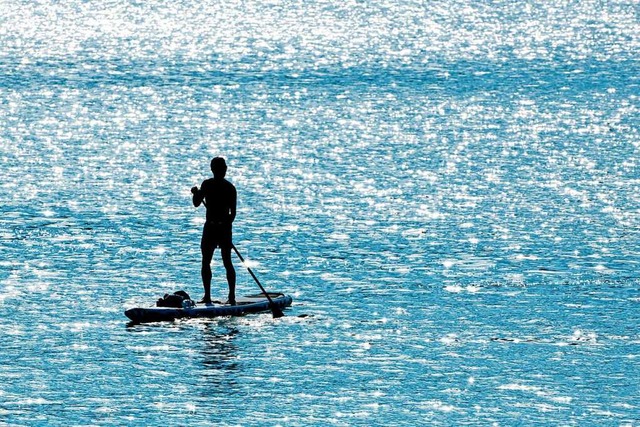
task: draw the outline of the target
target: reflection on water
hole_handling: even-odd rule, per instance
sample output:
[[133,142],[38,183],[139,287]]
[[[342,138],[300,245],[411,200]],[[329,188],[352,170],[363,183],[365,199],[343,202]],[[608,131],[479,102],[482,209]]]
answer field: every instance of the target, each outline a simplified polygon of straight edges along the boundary
[[203,342],[202,350],[203,358],[203,364],[207,370],[237,371],[240,366],[238,362],[238,349],[234,342],[235,335],[239,334],[239,330],[234,327],[222,326],[217,323],[212,322],[204,324],[204,328],[201,330]]
[[202,364],[201,368],[192,368],[200,379],[197,382],[198,395],[205,401],[209,399],[229,399],[231,395],[242,394],[242,387],[238,381],[238,377],[244,375],[243,367],[239,360],[241,351],[234,342],[241,331],[234,326],[227,325],[227,321],[223,320],[218,322],[214,321],[204,321],[200,327],[195,339],[202,341],[197,344]]

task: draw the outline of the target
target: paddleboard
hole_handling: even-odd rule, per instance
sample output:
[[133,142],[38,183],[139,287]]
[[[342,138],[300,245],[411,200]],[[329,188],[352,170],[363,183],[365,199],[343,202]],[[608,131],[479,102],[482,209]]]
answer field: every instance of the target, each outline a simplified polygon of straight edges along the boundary
[[[213,303],[208,305],[202,304],[198,304],[192,307],[184,308],[152,307],[145,308],[141,307],[132,308],[125,311],[125,315],[135,324],[165,321],[172,321],[177,319],[192,318],[210,318],[226,316],[240,316],[251,313],[265,312],[270,310],[269,302],[264,294],[257,294],[237,298],[236,305],[232,305]],[[272,300],[274,305],[281,309],[292,305],[292,297],[281,293],[271,293],[270,291],[269,296]]]

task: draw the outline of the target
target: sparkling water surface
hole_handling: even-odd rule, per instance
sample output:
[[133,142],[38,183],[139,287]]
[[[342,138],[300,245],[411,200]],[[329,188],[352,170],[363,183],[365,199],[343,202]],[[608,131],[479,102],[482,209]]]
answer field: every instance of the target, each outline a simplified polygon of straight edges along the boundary
[[[640,426],[640,276],[637,272],[640,136],[640,4],[636,1],[296,1],[152,2],[18,1],[0,0],[0,290],[0,426],[220,425],[227,426],[513,425]],[[150,305],[166,292],[182,289],[200,298],[199,242],[205,211],[192,207],[189,189],[210,175],[208,161],[217,154],[228,158],[228,177],[239,190],[239,209],[233,240],[268,289],[292,294],[295,305],[276,321],[268,313],[243,317],[127,326],[124,309]],[[247,271],[236,261],[240,295],[258,291]],[[215,294],[226,295],[224,271],[217,254],[213,265]]]

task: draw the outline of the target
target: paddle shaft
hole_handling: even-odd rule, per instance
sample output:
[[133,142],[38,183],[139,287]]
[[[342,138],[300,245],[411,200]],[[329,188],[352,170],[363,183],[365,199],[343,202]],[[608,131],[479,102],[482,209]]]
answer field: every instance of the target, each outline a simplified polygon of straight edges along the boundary
[[272,299],[271,298],[268,293],[261,284],[256,276],[251,269],[246,263],[244,259],[235,246],[232,243],[232,247],[235,252],[252,277],[258,285],[263,293],[269,301],[270,305],[275,306]]
[[[261,290],[264,295],[268,300],[274,318],[283,317],[284,314],[275,304],[268,293],[261,284],[260,282],[249,266],[246,263],[244,259],[232,242],[232,248],[235,252],[244,266],[245,266],[252,277]],[[206,203],[202,199],[202,204],[207,207]]]

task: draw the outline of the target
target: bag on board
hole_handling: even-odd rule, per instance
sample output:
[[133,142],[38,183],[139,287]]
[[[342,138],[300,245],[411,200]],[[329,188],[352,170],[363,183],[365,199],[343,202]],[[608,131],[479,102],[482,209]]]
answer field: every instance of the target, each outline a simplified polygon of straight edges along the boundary
[[181,308],[185,308],[185,304],[190,307],[193,306],[193,302],[188,294],[184,291],[180,290],[171,294],[166,294],[156,302],[156,306],[161,307]]

